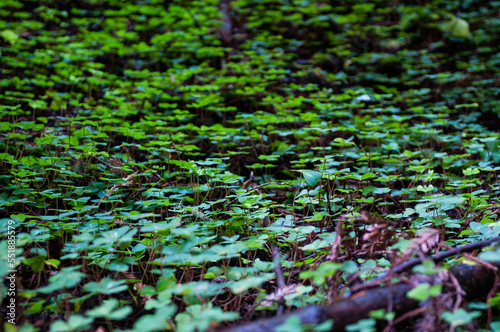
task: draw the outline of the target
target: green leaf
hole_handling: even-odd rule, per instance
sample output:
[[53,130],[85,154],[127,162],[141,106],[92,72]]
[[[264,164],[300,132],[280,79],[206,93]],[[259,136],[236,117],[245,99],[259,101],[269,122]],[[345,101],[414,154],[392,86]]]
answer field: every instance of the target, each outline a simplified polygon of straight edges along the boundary
[[440,294],[441,293],[442,285],[440,284],[433,285],[432,287],[427,283],[421,283],[407,293],[408,298],[411,298],[418,301],[422,301],[427,299],[430,297],[434,297]]
[[393,320],[395,317],[395,313],[393,312],[386,313],[386,309],[377,309],[379,310],[374,310],[369,313],[370,318],[378,319]]
[[49,285],[38,289],[39,292],[44,293],[50,293],[54,291],[64,289],[64,288],[69,289],[73,288],[77,284],[78,284],[85,275],[85,274],[75,270],[80,269],[80,266],[74,266],[65,268],[64,268],[59,272],[49,278]]
[[30,266],[33,271],[35,272],[39,272],[43,270],[44,265],[44,261],[46,257],[47,256],[35,256],[35,257],[23,259],[25,260],[23,261],[26,265]]
[[378,188],[373,191],[374,194],[384,194],[389,192],[392,190],[389,188]]
[[107,270],[112,271],[124,272],[128,270],[129,268],[129,266],[128,265],[123,263],[111,262],[106,265],[106,261],[102,261],[102,264],[100,261],[99,266],[103,268],[105,267]]
[[214,308],[210,302],[209,304],[205,305],[194,304],[187,307],[185,312],[178,314],[175,319],[178,324],[178,332],[187,331],[207,331],[211,325],[215,322],[229,321],[237,319],[240,316],[234,312],[223,312],[221,308],[217,307]]
[[165,330],[169,329],[168,319],[171,318],[176,311],[176,307],[172,305],[162,307],[158,308],[153,315],[144,315],[139,318],[134,324],[134,331],[148,332],[160,330]]
[[279,332],[287,332],[289,331],[300,332],[304,330],[301,327],[301,322],[300,317],[293,315],[289,317],[288,317],[284,323],[276,327],[274,331]]
[[468,312],[461,308],[460,308],[452,312],[445,311],[441,316],[443,319],[453,326],[459,326],[463,325],[468,324],[475,318],[481,316],[481,312],[477,311]]
[[365,196],[369,194],[378,188],[374,187],[375,186],[365,186],[367,187],[363,187],[362,192],[363,196]]
[[315,284],[319,286],[324,285],[326,278],[333,276],[338,270],[342,268],[342,264],[338,263],[329,262],[325,262],[320,264],[316,270],[302,271],[299,275],[301,279],[312,278]]
[[120,302],[116,299],[112,298],[104,301],[102,305],[96,308],[87,311],[85,315],[92,317],[105,317],[112,320],[119,320],[124,319],[129,316],[133,309],[129,306],[125,306],[121,308],[117,308]]
[[322,248],[329,246],[329,244],[327,241],[320,239],[316,239],[316,240],[302,247],[301,249],[305,251],[315,251]]
[[124,291],[128,289],[128,287],[125,283],[125,281],[119,280],[116,281],[108,278],[104,278],[99,283],[93,282],[88,283],[84,286],[84,290],[88,292],[98,293],[105,294],[113,294],[118,293]]
[[273,262],[269,262],[260,260],[260,258],[257,258],[254,262],[253,266],[259,270],[259,271],[266,272],[272,271],[274,269],[274,265]]
[[304,171],[302,171],[302,173],[307,184],[312,187],[316,186],[316,185],[321,178],[321,173],[316,171],[306,170]]
[[479,254],[479,259],[489,262],[494,263],[496,263],[500,262],[500,248],[495,249],[497,250],[486,251]]
[[234,282],[230,287],[233,293],[238,294],[240,294],[251,288],[261,288],[262,284],[266,281],[274,278],[274,274],[272,273],[266,273],[258,276],[250,276],[244,279]]
[[[16,331],[15,327],[14,330],[14,331],[19,332],[36,332],[39,330],[32,325],[33,324],[26,323]],[[8,332],[10,331],[5,331]],[[9,325],[11,325],[10,323]]]
[[67,322],[60,320],[55,321],[50,328],[50,332],[69,332],[89,329],[94,319],[85,317],[80,315],[71,315]]
[[371,319],[362,319],[358,321],[358,322],[354,324],[350,324],[346,326],[345,330],[348,331],[368,332],[372,332],[376,331],[376,323],[375,319],[369,318]]
[[60,261],[56,259],[47,259],[49,260],[45,260],[45,264],[49,265],[53,267],[58,268],[60,264]]
[[18,38],[17,34],[13,31],[8,29],[4,30],[0,33],[0,34],[3,38],[4,39],[12,45],[14,45],[18,39]]
[[500,331],[500,321],[494,321],[496,322],[492,322],[490,326],[492,331]]
[[453,16],[450,20],[442,25],[442,30],[445,32],[449,33],[453,36],[459,38],[468,38],[470,35],[469,26],[468,22],[462,19],[455,16]]
[[375,174],[373,173],[367,173],[363,175],[362,174],[361,181],[371,178],[375,177]]
[[412,271],[415,273],[429,275],[435,274],[435,273],[439,272],[439,270],[436,266],[434,261],[430,259],[426,259],[420,264],[412,268]]

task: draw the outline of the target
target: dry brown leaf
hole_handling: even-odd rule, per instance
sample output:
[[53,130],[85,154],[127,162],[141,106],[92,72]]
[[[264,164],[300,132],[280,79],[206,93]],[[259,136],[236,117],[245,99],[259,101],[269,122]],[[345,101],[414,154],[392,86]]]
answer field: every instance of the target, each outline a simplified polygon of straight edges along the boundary
[[270,294],[265,298],[261,301],[259,305],[263,306],[268,307],[272,306],[273,303],[282,299],[284,296],[295,293],[297,287],[296,283],[286,287],[282,289],[278,289],[278,290]]
[[409,246],[403,250],[403,256],[411,256],[412,252],[418,251],[424,254],[428,254],[432,249],[436,247],[439,242],[439,231],[434,229],[429,228],[425,228],[420,231],[415,238],[411,240]]

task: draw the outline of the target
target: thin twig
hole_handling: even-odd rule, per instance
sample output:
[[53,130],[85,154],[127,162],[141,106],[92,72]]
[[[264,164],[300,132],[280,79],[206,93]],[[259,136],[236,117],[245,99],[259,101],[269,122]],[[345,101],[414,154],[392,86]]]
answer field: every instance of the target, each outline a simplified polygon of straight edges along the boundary
[[[278,287],[279,290],[282,291],[286,288],[285,284],[284,277],[281,264],[280,250],[276,245],[273,249],[273,262],[275,267],[274,268],[276,274]],[[278,316],[282,314],[284,310],[284,306],[282,302],[279,305],[277,314]]]
[[330,254],[325,258],[330,261],[336,261],[338,257],[339,248],[341,243],[342,237],[341,232],[342,234],[342,230],[341,230],[343,222],[344,221],[340,220],[337,222],[336,229],[336,236],[330,250]]
[[[456,248],[444,251],[432,256],[425,256],[421,258],[417,258],[396,266],[393,270],[394,273],[399,273],[407,270],[421,263],[425,260],[429,259],[437,262],[449,257],[465,252],[469,252],[474,250],[483,248],[491,245],[496,242],[500,242],[500,236],[492,239],[481,241],[457,247]],[[389,273],[385,273],[382,275],[376,278],[381,279],[386,277],[390,274]]]
[[460,254],[460,253],[469,252],[474,250],[479,249],[492,245],[497,242],[500,242],[500,236],[492,239],[481,241],[457,247],[453,249],[447,250],[432,256],[425,256],[408,261],[399,265],[395,267],[390,271],[383,274],[366,283],[352,287],[348,294],[351,294],[360,290],[376,286],[389,279],[389,276],[405,271],[421,263],[425,260],[429,259],[435,262],[437,262],[449,257]]
[[493,271],[497,271],[498,269],[497,267],[476,257],[471,255],[472,254],[464,253],[464,255],[467,259],[479,264]]
[[[421,307],[414,310],[408,312],[400,316],[396,319],[393,322],[393,326],[398,324],[410,317],[418,315],[423,313],[429,308],[425,307]],[[388,325],[389,329],[387,330],[384,329],[384,332],[388,332],[390,328]]]

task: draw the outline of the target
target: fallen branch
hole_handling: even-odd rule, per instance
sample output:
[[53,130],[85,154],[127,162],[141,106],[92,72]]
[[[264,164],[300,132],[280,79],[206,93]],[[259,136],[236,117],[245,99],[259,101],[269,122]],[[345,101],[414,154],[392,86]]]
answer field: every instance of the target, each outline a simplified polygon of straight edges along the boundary
[[[316,325],[332,319],[334,323],[330,331],[343,331],[347,325],[355,323],[362,319],[368,318],[371,311],[388,308],[391,303],[397,317],[419,308],[419,302],[406,297],[407,292],[417,285],[419,281],[411,283],[400,283],[382,287],[374,288],[357,293],[346,299],[324,306],[310,306],[287,315],[284,315],[269,319],[263,319],[247,325],[239,326],[227,330],[223,332],[262,332],[273,331],[279,326],[285,323],[287,319],[293,316],[299,317],[301,325],[309,324]],[[465,298],[469,300],[482,298],[486,297],[494,285],[496,276],[495,271],[483,265],[475,265],[459,264],[449,269],[465,293]],[[500,237],[489,240],[466,245],[450,250],[438,254],[427,258],[437,261],[464,252],[479,249],[500,241]],[[424,261],[419,258],[400,265],[393,270],[399,272],[406,270]],[[419,280],[418,275],[413,280]],[[500,264],[495,264],[498,268]]]
[[[275,328],[285,323],[286,320],[292,316],[298,316],[302,325],[309,324],[316,325],[331,319],[333,322],[332,331],[343,331],[346,325],[355,323],[360,320],[368,317],[369,312],[380,309],[386,309],[390,299],[388,286],[383,288],[373,289],[356,296],[351,297],[326,306],[310,306],[287,315],[280,316],[270,319],[261,320],[248,325],[240,326],[224,331],[227,332],[270,332],[275,330]],[[406,293],[413,288],[413,285],[401,283],[393,286],[393,293],[394,311],[399,315],[403,314],[418,307],[418,301],[413,300],[406,297]]]

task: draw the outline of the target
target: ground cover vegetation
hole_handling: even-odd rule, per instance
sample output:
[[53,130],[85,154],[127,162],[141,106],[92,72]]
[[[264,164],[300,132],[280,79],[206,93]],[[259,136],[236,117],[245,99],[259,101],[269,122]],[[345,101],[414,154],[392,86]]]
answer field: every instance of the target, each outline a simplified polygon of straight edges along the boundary
[[[403,261],[499,236],[499,141],[500,1],[465,1],[153,0],[132,1],[110,0],[4,0],[0,4],[0,208],[0,275],[8,276],[9,235],[15,234],[17,326],[22,331],[199,331],[231,327],[315,304],[328,304],[355,291],[355,286],[375,280]],[[425,307],[402,323],[416,329],[427,321],[434,330],[500,331],[500,294],[497,282],[484,298],[467,301],[456,291],[445,293],[446,281],[431,278],[464,261],[472,264],[499,263],[500,252],[493,244],[482,251],[455,255],[436,262],[427,260],[384,281],[384,286],[418,273],[431,277],[407,294]],[[393,314],[383,310],[347,327],[351,331],[371,331],[382,321],[394,330],[404,329]],[[281,331],[328,330],[332,323],[301,328],[292,318]],[[0,285],[3,318],[7,317],[8,279]],[[13,332],[16,328],[5,321],[4,330]]]

